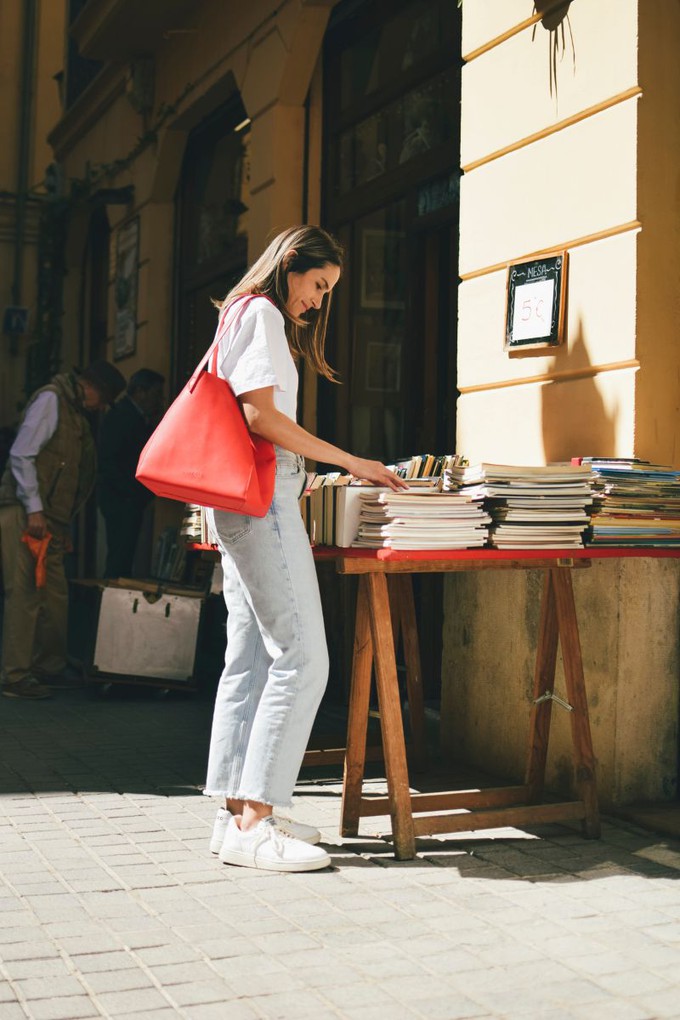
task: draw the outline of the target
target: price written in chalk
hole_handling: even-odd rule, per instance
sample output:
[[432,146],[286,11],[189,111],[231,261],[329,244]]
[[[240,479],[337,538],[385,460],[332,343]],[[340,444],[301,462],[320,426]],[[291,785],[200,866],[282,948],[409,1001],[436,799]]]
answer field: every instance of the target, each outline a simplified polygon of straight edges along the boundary
[[547,338],[551,335],[553,318],[555,283],[555,279],[541,279],[518,285],[515,289],[512,328],[513,341],[518,342]]

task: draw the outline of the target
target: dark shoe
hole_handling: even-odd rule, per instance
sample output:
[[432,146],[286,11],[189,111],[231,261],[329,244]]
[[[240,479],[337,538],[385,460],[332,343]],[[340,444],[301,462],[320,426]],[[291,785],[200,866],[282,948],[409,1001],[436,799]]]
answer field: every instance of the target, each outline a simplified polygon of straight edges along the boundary
[[46,699],[51,697],[51,692],[49,688],[40,683],[34,677],[26,677],[16,682],[3,685],[1,693],[6,697],[27,699],[32,700]]

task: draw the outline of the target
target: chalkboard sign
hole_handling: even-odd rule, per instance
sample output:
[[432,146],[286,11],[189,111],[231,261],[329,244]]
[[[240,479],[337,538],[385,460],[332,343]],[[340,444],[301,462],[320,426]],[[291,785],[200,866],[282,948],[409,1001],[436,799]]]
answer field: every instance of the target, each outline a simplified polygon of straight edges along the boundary
[[563,251],[523,262],[512,264],[508,267],[505,351],[513,351],[558,346],[563,340],[566,305],[567,251]]

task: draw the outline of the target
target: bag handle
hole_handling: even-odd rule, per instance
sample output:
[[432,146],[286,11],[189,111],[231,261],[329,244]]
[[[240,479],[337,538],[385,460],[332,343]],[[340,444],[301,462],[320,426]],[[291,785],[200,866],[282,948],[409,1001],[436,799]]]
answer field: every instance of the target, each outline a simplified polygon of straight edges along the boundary
[[214,351],[214,360],[213,371],[216,370],[217,347],[227,329],[226,322],[227,315],[233,308],[235,312],[232,320],[229,324],[230,328],[235,323],[237,316],[240,316],[249,302],[255,297],[260,296],[254,294],[242,296],[244,298],[238,298],[227,307],[221,327],[218,319],[218,326],[213,342],[205,353],[194,371],[187,384],[187,390],[192,393],[202,372],[206,368],[211,355]]

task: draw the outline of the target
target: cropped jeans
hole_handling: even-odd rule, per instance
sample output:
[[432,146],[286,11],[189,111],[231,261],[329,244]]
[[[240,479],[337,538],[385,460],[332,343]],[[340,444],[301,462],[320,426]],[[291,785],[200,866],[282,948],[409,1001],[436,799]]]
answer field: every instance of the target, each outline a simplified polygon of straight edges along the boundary
[[298,503],[305,482],[304,459],[277,447],[276,479],[273,503],[264,519],[209,509],[207,522],[220,551],[224,576],[224,596],[228,612],[225,664],[216,695],[205,794],[289,807],[310,732],[328,678],[328,654],[316,571]]

